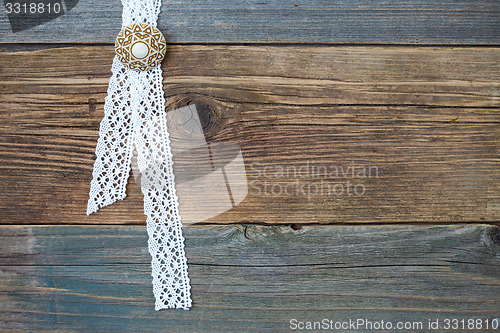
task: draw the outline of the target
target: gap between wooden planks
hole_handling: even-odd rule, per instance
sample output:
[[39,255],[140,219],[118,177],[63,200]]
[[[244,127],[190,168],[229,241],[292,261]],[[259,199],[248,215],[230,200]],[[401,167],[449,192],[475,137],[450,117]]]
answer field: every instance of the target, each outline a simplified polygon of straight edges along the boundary
[[[237,207],[207,221],[211,223],[408,223],[496,222],[500,217],[499,118],[499,49],[475,47],[427,47],[309,46],[170,45],[163,67],[168,109],[187,102],[203,102],[213,110],[217,120],[206,134],[209,143],[233,143],[241,149],[249,180],[263,191],[264,184],[283,187],[298,182],[307,186],[324,180],[332,184],[348,181],[362,182],[367,191],[362,195],[342,195],[298,193],[291,195],[279,195],[251,192]],[[142,196],[137,186],[130,182],[127,198],[90,217],[84,215],[99,124],[101,120],[113,53],[113,46],[80,46],[67,48],[0,54],[0,218],[4,224],[99,224],[105,219],[108,224],[143,224]],[[376,166],[379,176],[361,179],[287,175],[275,178],[264,176],[264,170],[279,171],[280,167],[300,168],[309,165],[324,167]],[[232,153],[222,150],[220,158],[230,158]]]

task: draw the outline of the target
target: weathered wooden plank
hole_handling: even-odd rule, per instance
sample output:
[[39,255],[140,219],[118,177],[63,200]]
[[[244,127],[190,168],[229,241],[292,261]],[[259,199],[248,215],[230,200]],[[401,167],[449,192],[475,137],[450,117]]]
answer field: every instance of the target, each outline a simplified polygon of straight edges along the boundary
[[[492,44],[499,44],[499,15],[498,1],[490,0],[432,1],[428,0],[410,1],[391,0],[362,2],[351,0],[339,2],[328,2],[317,0],[310,0],[306,2],[283,1],[234,1],[198,0],[192,1],[177,0],[164,2],[158,23],[170,42],[230,42],[241,43],[264,42],[375,43]],[[51,21],[27,30],[12,33],[5,10],[0,11],[0,42],[16,43],[25,42],[113,42],[121,26],[121,5],[118,0],[108,1],[80,1],[73,9]],[[33,15],[26,15],[27,21],[35,19]],[[12,18],[18,24],[20,19]]]
[[290,331],[290,320],[317,321],[327,318],[336,321],[363,319],[374,321],[417,321],[427,325],[429,320],[482,318],[491,320],[498,317],[500,285],[500,233],[497,227],[482,225],[423,226],[307,227],[295,231],[287,226],[269,227],[249,225],[189,227],[184,229],[193,297],[193,307],[190,311],[170,310],[154,312],[145,227],[79,227],[75,226],[41,227],[0,227],[0,330],[46,331],[197,332],[269,332]]
[[[500,67],[500,48],[442,47],[403,47],[277,46],[169,45],[167,57],[163,64],[167,97],[175,97],[182,93],[196,93],[210,96],[227,102],[294,105],[299,106],[318,106],[342,104],[357,105],[387,105],[402,106],[406,105],[460,107],[498,107],[500,103],[498,84]],[[2,102],[22,102],[26,104],[88,104],[89,93],[101,103],[107,87],[114,50],[111,46],[73,47],[26,52],[0,53],[2,79],[1,84]]]
[[[336,47],[203,46],[170,46],[165,68],[165,88],[169,110],[188,102],[203,102],[215,111],[216,121],[205,135],[211,143],[234,143],[241,149],[246,168],[247,177],[249,193],[245,200],[230,211],[211,219],[213,223],[256,222],[265,223],[420,222],[498,221],[500,217],[499,118],[499,50],[495,48]],[[101,119],[113,52],[111,47],[76,47],[63,49],[16,53],[5,53],[0,56],[0,168],[0,215],[3,223],[91,223],[132,224],[143,223],[141,193],[135,184],[129,184],[128,198],[88,218],[84,218],[99,123]],[[358,177],[349,173],[355,167],[376,168],[371,177]],[[347,183],[363,185],[367,192],[361,195],[347,194]],[[231,157],[232,152],[223,150],[219,154],[222,160]],[[291,171],[275,177],[280,168]]]

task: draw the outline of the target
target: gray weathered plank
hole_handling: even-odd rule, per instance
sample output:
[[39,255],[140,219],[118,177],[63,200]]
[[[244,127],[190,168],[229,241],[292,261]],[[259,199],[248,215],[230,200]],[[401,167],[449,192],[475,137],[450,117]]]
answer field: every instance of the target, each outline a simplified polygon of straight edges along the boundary
[[[447,222],[496,221],[500,220],[499,99],[499,48],[348,47],[176,45],[171,47],[164,65],[165,89],[169,109],[186,101],[203,102],[214,108],[218,118],[206,136],[211,142],[238,144],[242,151],[248,178],[261,192],[249,187],[249,196],[235,208],[210,220],[214,223],[296,223]],[[0,214],[3,223],[78,223],[143,224],[142,195],[135,184],[129,184],[128,197],[88,218],[84,216],[99,124],[101,120],[113,53],[112,46],[99,47],[76,47],[17,53],[2,53],[0,57]],[[379,171],[378,177],[365,178],[314,176],[310,173],[304,177],[290,173],[274,179],[272,175],[280,168],[299,168],[309,165],[321,167],[375,166]],[[365,184],[366,193],[360,196],[313,192],[322,180],[329,186],[348,181]],[[269,191],[275,184],[280,190],[291,183],[292,196]],[[313,186],[310,195],[297,190],[303,184]]]
[[[272,43],[295,42],[337,43],[413,43],[452,44],[498,44],[500,40],[499,25],[500,18],[498,0],[482,0],[438,1],[424,0],[412,1],[388,0],[359,2],[354,0],[338,1],[311,0],[302,2],[277,0],[263,1],[174,0],[164,2],[158,23],[170,42],[227,42],[244,43],[261,42]],[[0,42],[6,43],[37,42],[113,42],[121,26],[121,5],[118,0],[106,1],[81,1],[68,13],[42,25],[12,34],[4,7],[0,13]]]
[[266,332],[289,331],[289,321],[294,318],[304,321],[317,321],[327,318],[337,321],[364,319],[375,321],[422,321],[425,326],[431,320],[482,318],[491,320],[500,316],[500,235],[497,227],[483,225],[332,227],[304,227],[298,230],[283,226],[234,225],[184,228],[194,307],[190,311],[172,310],[154,312],[145,227],[82,227],[78,226],[0,227],[0,331],[15,330],[45,332],[80,331],[161,332]]

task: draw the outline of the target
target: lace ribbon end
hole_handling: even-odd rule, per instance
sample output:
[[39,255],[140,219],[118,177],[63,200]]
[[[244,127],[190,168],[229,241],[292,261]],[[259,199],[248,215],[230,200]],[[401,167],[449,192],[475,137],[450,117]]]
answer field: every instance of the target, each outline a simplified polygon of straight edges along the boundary
[[96,212],[101,208],[103,208],[110,205],[119,200],[123,200],[126,196],[125,192],[124,194],[120,194],[113,198],[105,198],[107,199],[98,203],[96,198],[90,197],[87,204],[87,208],[86,215],[88,216]]

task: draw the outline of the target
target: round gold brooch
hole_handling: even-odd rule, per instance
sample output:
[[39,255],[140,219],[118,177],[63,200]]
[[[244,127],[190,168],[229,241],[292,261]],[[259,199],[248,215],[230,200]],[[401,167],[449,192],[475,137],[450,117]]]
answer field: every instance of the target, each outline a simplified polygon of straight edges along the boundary
[[156,28],[147,24],[140,23],[127,26],[121,30],[116,39],[115,44],[115,52],[121,62],[127,67],[133,70],[139,71],[143,71],[154,68],[160,64],[164,57],[166,52],[166,42],[162,33]]

